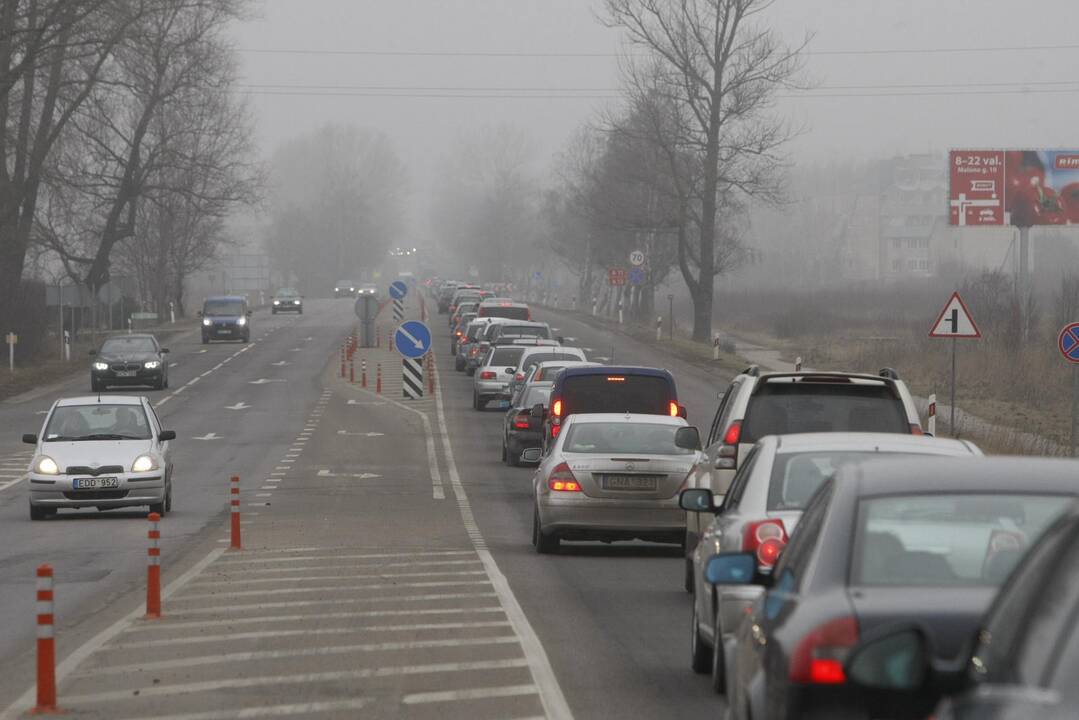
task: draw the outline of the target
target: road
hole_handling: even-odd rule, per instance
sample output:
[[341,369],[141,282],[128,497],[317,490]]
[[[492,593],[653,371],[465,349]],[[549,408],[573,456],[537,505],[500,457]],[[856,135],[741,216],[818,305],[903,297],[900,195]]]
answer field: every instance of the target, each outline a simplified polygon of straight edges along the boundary
[[[56,567],[59,656],[74,658],[61,668],[61,706],[96,716],[192,719],[277,716],[364,717],[709,717],[722,709],[704,680],[688,671],[689,598],[681,588],[680,550],[647,544],[570,544],[560,556],[538,556],[531,547],[530,470],[500,464],[500,412],[471,410],[471,379],[453,371],[444,316],[433,317],[439,393],[406,406],[400,398],[399,363],[387,348],[364,352],[373,389],[376,364],[385,367],[384,396],[357,387],[338,377],[337,348],[354,321],[349,302],[311,301],[304,317],[256,317],[253,344],[200,346],[196,335],[172,341],[172,390],[152,394],[167,427],[178,430],[175,511],[162,523],[167,591],[164,620],[141,621],[147,524],[143,512],[80,513],[31,524],[21,485],[0,492],[0,618],[0,709],[23,697],[33,682],[33,569],[45,561]],[[594,358],[670,367],[692,420],[707,426],[724,379],[621,335],[551,312],[540,314]],[[236,472],[243,477],[244,551],[224,553],[226,477]],[[50,397],[0,405],[0,423],[18,433],[36,430]],[[0,459],[22,450],[6,436],[0,443]]]

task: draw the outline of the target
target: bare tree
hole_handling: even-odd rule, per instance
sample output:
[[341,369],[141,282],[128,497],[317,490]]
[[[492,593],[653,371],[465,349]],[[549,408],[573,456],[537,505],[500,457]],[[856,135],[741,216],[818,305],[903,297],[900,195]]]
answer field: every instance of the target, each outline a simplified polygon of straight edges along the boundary
[[698,208],[693,246],[686,228],[679,232],[680,267],[694,303],[693,339],[704,342],[711,336],[714,277],[723,270],[716,251],[732,233],[723,228],[723,205],[733,205],[739,194],[776,200],[780,195],[781,148],[793,135],[787,124],[769,114],[776,90],[794,82],[800,70],[799,48],[791,49],[759,22],[761,15],[775,0],[606,0],[608,23],[625,29],[632,44],[647,51],[649,58],[643,65],[628,60],[626,73],[631,96],[654,93],[668,101],[667,134],[657,140],[671,152],[690,156],[698,174],[693,190]]

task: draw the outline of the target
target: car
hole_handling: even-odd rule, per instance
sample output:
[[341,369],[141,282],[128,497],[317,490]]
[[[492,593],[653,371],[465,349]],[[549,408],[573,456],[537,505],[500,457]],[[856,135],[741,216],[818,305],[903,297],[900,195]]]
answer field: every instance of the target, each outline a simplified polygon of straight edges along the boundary
[[121,385],[141,385],[159,389],[168,388],[168,349],[161,347],[155,336],[148,334],[116,335],[105,340],[100,349],[90,351],[91,358],[90,383],[92,392],[101,392],[110,386]]
[[678,495],[696,454],[675,444],[676,433],[687,425],[681,417],[631,413],[578,413],[567,418],[559,435],[543,452],[537,448],[526,449],[521,456],[524,462],[540,461],[533,479],[533,545],[539,554],[558,553],[562,541],[585,540],[608,542],[637,539],[656,542],[680,544],[684,536],[685,514],[680,508]]
[[377,285],[373,283],[360,283],[355,292],[356,296],[364,296],[377,297],[379,294],[379,289]]
[[480,319],[476,318],[469,322],[465,327],[463,334],[457,343],[457,350],[455,360],[455,369],[460,372],[465,371],[472,349],[477,347],[479,338],[481,337],[482,331],[490,321],[490,319]]
[[212,340],[237,340],[242,343],[250,342],[250,319],[252,312],[248,307],[246,298],[239,296],[220,296],[207,298],[198,314],[202,323],[201,334],[202,344],[207,344]]
[[480,303],[477,311],[478,317],[498,317],[523,321],[530,321],[532,316],[528,304],[502,299],[487,299]]
[[688,489],[682,492],[681,504],[690,516],[700,513],[711,517],[692,555],[696,583],[690,637],[691,668],[698,673],[711,673],[713,690],[723,693],[725,680],[723,647],[732,640],[739,623],[761,592],[760,586],[710,585],[704,582],[703,568],[713,555],[727,551],[756,552],[759,573],[771,573],[775,560],[798,525],[804,507],[826,478],[832,475],[842,463],[874,457],[892,457],[898,455],[976,457],[983,454],[972,442],[888,433],[811,433],[763,437],[748,453],[726,496],[716,496],[707,488]]
[[355,296],[359,283],[354,280],[339,280],[334,287],[334,296],[337,300],[343,297],[348,298]]
[[458,315],[458,323],[452,328],[451,339],[451,346],[450,353],[457,356],[457,351],[458,345],[465,336],[465,331],[469,324],[477,317],[473,311]]
[[490,293],[474,286],[460,286],[452,296],[448,305],[447,312],[451,319],[458,309],[461,304],[465,302],[473,302],[478,305],[483,298]]
[[438,310],[439,314],[448,314],[450,303],[454,295],[457,291],[459,287],[465,286],[468,284],[457,281],[447,281],[440,289],[438,295]]
[[585,353],[581,348],[557,346],[549,347],[543,346],[529,347],[522,355],[513,377],[511,378],[508,390],[510,397],[524,384],[528,375],[534,367],[546,361],[587,362],[587,358]]
[[540,385],[553,386],[557,375],[563,370],[569,367],[599,367],[602,363],[586,361],[567,360],[544,361],[534,366],[527,372],[524,380],[518,384],[516,392],[520,393],[531,386]]
[[739,625],[726,657],[728,712],[735,720],[789,718],[891,718],[895,708],[884,707],[876,696],[849,682],[844,665],[851,651],[862,640],[899,623],[921,624],[932,639],[934,662],[945,663],[958,656],[1021,555],[1079,494],[1075,462],[1041,458],[909,458],[858,460],[842,465],[808,502],[801,521],[770,574],[759,574],[757,553],[718,553],[707,564],[706,579],[716,585],[758,584],[766,588]]
[[497,340],[500,336],[533,337],[548,340],[555,340],[560,343],[564,340],[560,337],[555,337],[548,323],[537,322],[511,321],[492,325],[491,329],[487,334],[488,340]]
[[478,300],[467,299],[462,301],[457,305],[449,319],[448,324],[451,330],[455,327],[460,324],[461,317],[466,314],[470,314],[476,318],[476,311],[479,304]]
[[522,453],[529,448],[540,448],[542,439],[542,424],[531,416],[530,409],[536,405],[547,405],[552,385],[535,384],[519,394],[506,413],[503,424],[502,459],[507,465],[514,466],[520,465]]
[[291,288],[284,288],[277,291],[272,300],[271,309],[271,313],[276,314],[280,312],[295,312],[299,314],[303,314],[303,297],[295,290]]
[[686,411],[678,402],[674,378],[669,371],[662,369],[627,366],[569,367],[557,376],[552,394],[549,411],[538,407],[533,410],[544,420],[544,445],[556,439],[562,424],[575,413],[614,413],[653,414],[685,417]]
[[474,410],[483,410],[491,400],[499,399],[499,407],[503,409],[509,407],[509,400],[506,394],[506,388],[519,360],[525,349],[523,346],[508,345],[499,347],[492,346],[487,349],[483,359],[478,365],[474,374],[473,405]]
[[55,515],[58,509],[95,507],[99,510],[148,505],[151,511],[163,515],[171,510],[173,468],[171,442],[176,438],[175,431],[165,430],[148,400],[143,397],[115,395],[66,398],[55,401],[46,415],[39,435],[23,434],[23,442],[37,446],[27,475],[30,518],[36,521]]
[[851,652],[844,671],[852,683],[881,700],[898,720],[933,718],[940,720],[1020,719],[1059,720],[1074,718],[1079,701],[1079,641],[1079,504],[1073,504],[1029,549],[996,596],[989,610],[968,637],[962,656],[945,664],[935,659],[932,630],[919,623],[901,623],[862,641]]
[[[790,433],[835,432],[892,432],[904,434],[921,434],[920,418],[910,392],[894,370],[886,368],[876,375],[840,372],[761,372],[758,366],[750,366],[733,380],[722,395],[704,444],[705,448],[689,477],[689,488],[707,488],[720,495],[726,492],[742,459],[760,437]],[[684,587],[689,593],[693,590],[692,553],[704,528],[700,526],[701,517],[694,515],[687,520],[686,556],[684,563]]]

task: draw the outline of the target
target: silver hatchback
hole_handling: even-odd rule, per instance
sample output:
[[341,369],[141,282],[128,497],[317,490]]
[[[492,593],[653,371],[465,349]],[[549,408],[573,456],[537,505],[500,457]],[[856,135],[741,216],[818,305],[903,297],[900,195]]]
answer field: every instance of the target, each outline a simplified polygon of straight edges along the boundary
[[534,510],[533,543],[539,553],[557,552],[562,540],[597,540],[606,542],[637,539],[678,544],[682,542],[685,526],[685,513],[680,509],[678,494],[696,457],[695,451],[678,447],[675,442],[676,433],[687,424],[680,417],[634,414],[573,414],[566,420],[562,430],[541,459],[539,449],[529,449],[521,456],[525,460],[541,460],[534,478]]

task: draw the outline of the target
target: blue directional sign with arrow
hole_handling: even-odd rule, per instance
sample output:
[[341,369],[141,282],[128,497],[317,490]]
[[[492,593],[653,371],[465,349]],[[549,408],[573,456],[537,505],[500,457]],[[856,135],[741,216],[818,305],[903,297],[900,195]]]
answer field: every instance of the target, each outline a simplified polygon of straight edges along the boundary
[[399,326],[395,334],[395,347],[402,356],[413,359],[422,357],[430,350],[432,343],[432,334],[427,325],[419,321],[408,321]]
[[391,298],[398,300],[402,299],[407,295],[408,289],[407,284],[399,280],[394,282],[390,285],[389,292]]

